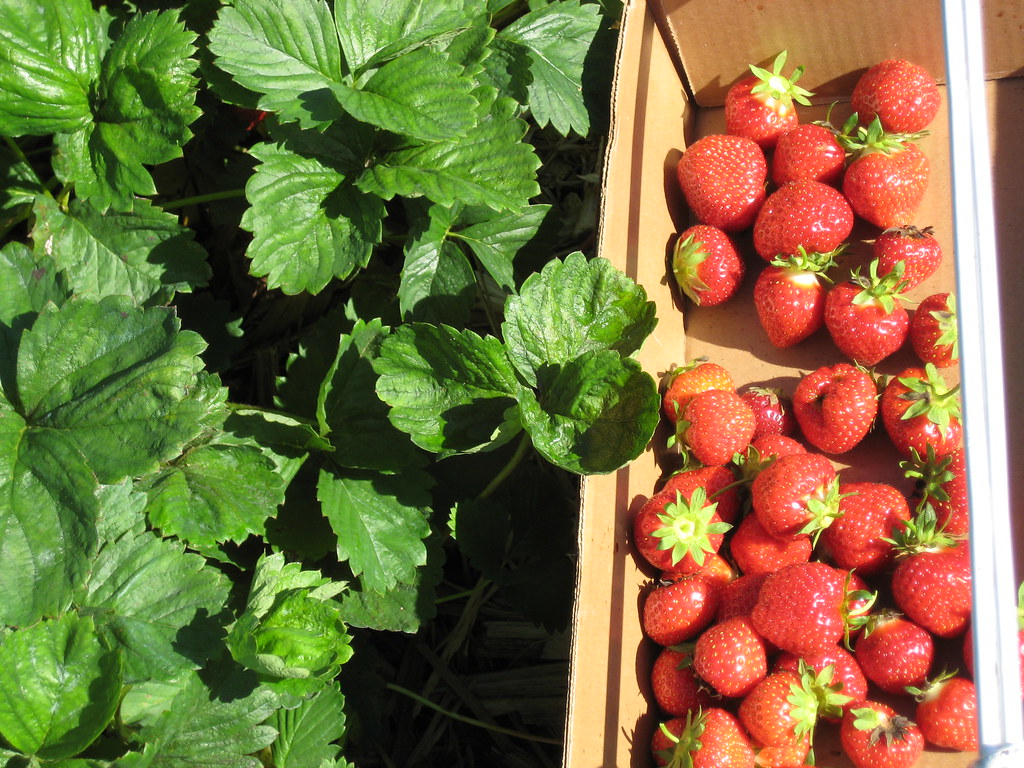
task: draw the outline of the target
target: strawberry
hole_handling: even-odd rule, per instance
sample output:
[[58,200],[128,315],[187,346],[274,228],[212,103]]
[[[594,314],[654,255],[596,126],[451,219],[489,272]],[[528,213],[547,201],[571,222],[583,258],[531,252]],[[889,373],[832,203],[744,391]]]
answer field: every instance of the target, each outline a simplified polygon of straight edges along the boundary
[[807,759],[810,752],[810,738],[806,737],[791,744],[776,745],[772,746],[759,744],[755,739],[751,740],[755,753],[755,767],[760,768],[803,768],[807,763]]
[[692,647],[688,651],[685,646],[663,647],[652,665],[651,674],[651,687],[655,700],[662,712],[672,717],[682,717],[703,708],[712,706],[714,699],[709,690],[703,686],[692,669]]
[[878,274],[883,275],[893,272],[898,262],[903,262],[903,279],[906,283],[905,290],[915,288],[934,274],[942,263],[943,255],[942,248],[931,227],[918,228],[912,224],[887,228],[877,236],[872,246],[872,256],[879,261]]
[[935,366],[929,363],[922,367],[905,368],[888,382],[882,392],[880,407],[883,425],[896,449],[905,457],[910,458],[915,451],[919,456],[926,456],[930,448],[936,458],[942,458],[960,447],[962,432],[959,386],[947,387]]
[[745,273],[745,264],[730,236],[719,228],[704,224],[697,224],[683,231],[676,240],[672,258],[672,272],[678,286],[693,303],[699,306],[717,306],[731,298],[739,289]]
[[912,139],[917,137],[913,134],[886,134],[877,119],[867,129],[862,128],[857,138],[849,142],[851,154],[842,182],[842,191],[855,214],[875,226],[886,228],[904,225],[914,219],[928,186],[930,174],[930,164],[927,157]]
[[720,588],[730,583],[736,579],[737,575],[732,565],[719,554],[716,553],[707,555],[704,565],[696,572],[710,582]]
[[845,575],[825,563],[812,561],[786,566],[769,574],[762,584],[756,604],[750,616],[754,629],[781,650],[802,656],[818,653],[839,642],[844,634],[843,606],[845,595]]
[[748,737],[735,717],[724,709],[714,707],[661,723],[651,738],[651,751],[655,765],[674,768],[754,768],[754,754]]
[[813,741],[813,734],[819,718],[825,716],[837,717],[841,715],[841,707],[851,699],[838,692],[840,685],[832,682],[833,668],[827,667],[819,674],[805,663],[801,663],[798,672],[783,670],[771,672],[743,698],[738,710],[739,718],[753,739],[759,743],[771,746],[790,744],[809,738]]
[[758,144],[749,138],[724,134],[711,134],[697,140],[684,151],[677,165],[677,175],[680,187],[689,208],[700,223],[708,224],[729,232],[736,232],[750,227],[766,198],[767,163],[764,152]]
[[780,537],[790,537],[802,534],[812,534],[827,527],[839,513],[839,480],[833,465],[824,455],[817,453],[797,453],[778,458],[758,474],[751,486],[751,499],[754,513],[768,534]]
[[851,704],[844,714],[840,729],[840,739],[844,752],[856,768],[909,768],[916,763],[924,748],[924,739],[917,725],[905,717],[897,714],[889,705],[867,699],[860,699]]
[[647,636],[660,646],[673,646],[693,638],[709,625],[717,613],[718,588],[699,575],[692,574],[671,583],[655,586],[645,598],[642,610],[642,626]]
[[935,517],[931,508],[926,506],[902,531],[894,535],[892,540],[898,551],[898,563],[892,574],[890,583],[893,600],[898,608],[910,619],[934,635],[944,638],[956,637],[966,631],[970,623],[972,606],[970,558],[968,545],[937,530]]
[[926,742],[938,747],[966,752],[978,750],[978,738],[977,699],[975,685],[971,680],[945,673],[919,687],[913,687],[909,690],[916,698],[915,718]]
[[658,492],[648,499],[637,512],[633,520],[633,534],[635,550],[649,563],[660,570],[681,574],[697,572],[704,563],[707,554],[717,552],[722,543],[723,535],[732,526],[722,521],[716,510],[716,503],[708,501],[705,489],[699,485],[686,492],[678,489]]
[[798,180],[783,185],[769,195],[757,214],[753,228],[753,242],[756,251],[764,260],[770,262],[779,257],[799,254],[801,248],[808,252],[825,253],[835,251],[851,235],[854,219],[853,210],[843,195],[835,187],[813,180]]
[[810,105],[809,97],[814,94],[796,85],[805,70],[802,66],[796,68],[788,78],[781,73],[786,62],[787,52],[783,51],[775,58],[771,71],[755,65],[749,67],[753,74],[739,80],[728,89],[725,100],[725,124],[727,133],[747,137],[766,149],[775,146],[780,134],[796,125],[799,120],[795,104]]
[[683,446],[694,459],[706,466],[723,465],[731,461],[734,454],[743,452],[749,444],[756,427],[756,419],[752,410],[736,392],[728,390],[708,390],[697,395],[689,402],[678,425],[678,430]]
[[862,575],[876,574],[888,568],[895,560],[895,551],[888,539],[897,531],[901,531],[911,516],[909,504],[904,494],[892,485],[876,482],[861,481],[840,484],[839,516],[822,533],[821,542],[833,563],[844,569],[855,569]]
[[771,343],[778,348],[791,347],[810,336],[824,325],[824,310],[827,278],[826,271],[835,264],[834,254],[811,254],[803,251],[797,255],[774,260],[757,277],[754,287],[754,303],[759,320]]
[[[837,691],[850,699],[841,705],[844,710],[853,700],[865,697],[868,691],[868,682],[855,656],[840,645],[834,645],[818,653],[801,657],[790,653],[781,653],[776,659],[773,669],[777,671],[784,670],[799,673],[801,664],[808,666],[817,674],[824,673],[827,668],[831,669],[832,683]],[[824,716],[828,720],[837,719],[834,712]]]
[[694,649],[694,669],[697,675],[723,697],[744,697],[767,673],[767,658],[765,642],[753,626],[749,617],[740,615],[711,625],[698,637]]
[[[1021,686],[1022,696],[1024,696],[1024,581],[1018,589],[1017,619],[1018,629],[1018,649],[1021,672]],[[969,626],[964,638],[962,652],[965,666],[972,679],[974,675],[974,655],[973,628]],[[721,616],[723,602],[719,602],[719,616]]]
[[771,159],[771,176],[775,184],[780,187],[789,182],[800,180],[811,180],[835,186],[840,183],[845,164],[845,151],[830,128],[817,123],[804,123],[789,129],[779,137]]
[[825,299],[824,322],[829,334],[840,351],[859,365],[872,367],[901,348],[908,337],[909,316],[902,303],[902,285],[900,268],[885,276],[878,275],[876,260],[869,264],[869,275],[862,275],[859,268],[855,269],[849,280],[837,284],[830,289]]
[[903,59],[886,59],[871,66],[860,76],[851,94],[851,107],[865,124],[877,118],[886,131],[907,133],[922,131],[930,124],[939,110],[941,98],[934,79],[924,67]]
[[674,369],[668,375],[668,382],[663,396],[662,409],[664,416],[672,423],[677,423],[685,407],[696,394],[712,389],[735,390],[736,388],[732,375],[724,367],[704,357],[700,357],[693,360],[687,364]]
[[732,524],[738,517],[742,501],[740,495],[740,490],[736,483],[735,477],[731,469],[723,466],[701,467],[676,472],[667,479],[661,490],[669,492],[681,491],[688,499],[694,489],[698,487],[703,488],[709,501],[716,504],[716,512],[724,522]]
[[882,690],[889,693],[902,694],[906,686],[920,686],[926,681],[934,659],[935,649],[932,635],[922,627],[893,610],[884,610],[872,615],[867,621],[854,647],[854,654],[865,676]]
[[931,295],[922,300],[912,316],[909,329],[909,337],[912,349],[923,363],[930,363],[940,369],[955,366],[958,362],[958,332],[955,295],[945,292]]
[[967,491],[965,458],[963,448],[958,448],[942,458],[936,457],[933,446],[928,446],[928,452],[923,458],[914,451],[911,458],[900,463],[906,476],[916,482],[914,496],[919,511],[926,503],[931,506],[937,520],[937,528],[954,537],[967,535],[969,531],[969,511]]
[[878,388],[872,376],[864,369],[844,362],[831,366],[824,366],[802,377],[794,390],[793,399],[794,414],[805,439],[815,447],[828,453],[845,453],[858,445],[874,425],[878,407]]
[[762,584],[769,572],[744,574],[727,585],[723,586],[719,593],[718,611],[716,617],[716,622],[722,622],[737,616],[749,616],[756,602]]
[[785,565],[809,561],[814,547],[808,534],[783,539],[768,534],[758,521],[756,515],[747,515],[736,528],[730,541],[729,551],[741,572],[745,574],[776,571]]
[[756,423],[755,431],[751,439],[751,443],[766,434],[792,435],[796,428],[796,422],[791,410],[792,406],[791,400],[779,389],[769,388],[751,385],[739,391],[740,396],[754,411]]

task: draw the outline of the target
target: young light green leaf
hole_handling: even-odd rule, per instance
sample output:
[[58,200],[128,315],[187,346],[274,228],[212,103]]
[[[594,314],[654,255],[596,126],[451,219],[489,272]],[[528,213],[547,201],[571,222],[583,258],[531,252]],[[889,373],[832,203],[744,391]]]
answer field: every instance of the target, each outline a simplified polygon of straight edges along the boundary
[[314,696],[302,702],[297,708],[279,708],[268,722],[278,730],[278,735],[271,747],[274,768],[318,768],[326,761],[333,761],[338,757],[341,750],[340,742],[346,733],[345,700],[338,685],[334,683],[326,687]]
[[485,205],[496,210],[521,210],[540,190],[534,175],[540,164],[532,146],[523,141],[526,124],[515,116],[516,104],[512,99],[497,98],[490,112],[462,137],[411,146],[383,154],[356,182],[360,188],[388,200],[395,196],[416,197],[422,196],[446,206],[461,202],[468,205]]
[[[529,206],[517,213],[492,214],[482,218],[474,216],[469,225],[454,230],[451,235],[467,243],[482,265],[498,284],[507,290],[513,289],[515,284],[514,261],[516,254],[535,238],[546,224],[552,220],[552,206],[543,204]],[[467,216],[460,217],[459,224],[466,222]]]
[[203,364],[199,356],[205,343],[192,332],[180,332],[172,309],[161,307],[140,310],[124,297],[109,297],[97,302],[75,298],[59,308],[49,305],[38,316],[32,328],[23,334],[18,354],[17,403],[30,428],[41,431],[58,431],[84,455],[100,482],[113,483],[127,476],[140,476],[181,452],[182,446],[202,430],[202,419],[210,405],[202,400],[210,395],[209,388],[196,386],[196,377]]
[[319,293],[332,278],[343,279],[368,262],[374,247],[382,239],[382,221],[386,213],[382,200],[361,193],[350,185],[340,173],[315,159],[298,155],[277,144],[261,144],[251,151],[261,162],[246,187],[246,194],[252,204],[243,217],[242,226],[255,234],[248,251],[253,275],[267,277],[268,285],[289,294],[302,292]]
[[183,146],[192,136],[188,126],[201,114],[195,103],[196,90],[194,33],[186,29],[173,11],[133,15],[104,58],[99,80],[95,85],[96,103],[93,120],[76,132],[60,137],[60,150],[53,168],[64,183],[74,183],[78,197],[90,199],[97,210],[104,211],[110,207],[124,211],[132,210],[135,195],[149,195],[157,192],[153,180],[145,166],[163,163],[181,156]]
[[148,512],[151,523],[166,535],[173,535],[196,548],[213,546],[226,541],[242,542],[249,534],[263,534],[267,518],[273,517],[284,498],[284,484],[273,461],[254,444],[228,444],[215,440],[203,445],[192,447],[178,459],[165,466],[143,486],[149,498]]
[[120,698],[122,674],[120,654],[105,645],[96,633],[91,618],[69,614],[59,618],[46,620],[12,632],[0,644],[0,732],[9,744],[23,753],[50,760],[73,757],[90,745],[112,719]]
[[560,366],[549,365],[540,372],[538,383],[539,395],[525,389],[520,399],[524,423],[537,449],[551,463],[578,474],[604,474],[615,470],[635,459],[646,447],[658,423],[660,400],[656,382],[632,358],[621,358],[612,350],[594,350]]
[[417,577],[417,569],[426,563],[426,550],[423,541],[431,532],[428,520],[430,497],[427,491],[430,476],[415,470],[405,471],[400,475],[384,475],[362,471],[339,472],[321,469],[317,492],[324,513],[337,535],[337,555],[339,560],[346,561],[365,589],[383,592],[400,583],[414,583]]
[[195,669],[217,652],[225,620],[223,613],[228,591],[227,579],[218,571],[208,566],[201,556],[184,551],[183,545],[145,530],[141,516],[137,523],[116,538],[104,542],[92,563],[89,575],[76,586],[74,601],[80,613],[95,616],[98,631],[123,652],[128,682],[151,679],[168,680],[185,669]]
[[412,223],[410,237],[405,246],[405,257],[398,296],[403,317],[414,320],[461,327],[466,325],[472,305],[476,297],[476,276],[470,263],[460,247],[449,239],[455,218],[454,209],[434,204],[417,205],[418,201],[410,201],[408,208]]
[[515,401],[518,384],[501,341],[495,337],[483,337],[470,330],[457,331],[451,327],[409,322],[401,326],[386,339],[373,365],[378,374],[377,393],[391,408],[389,417],[394,425],[411,436],[414,443],[425,449],[442,455],[490,449],[502,444],[518,433],[521,427]]
[[194,241],[194,232],[178,223],[177,217],[152,206],[146,199],[136,201],[133,211],[100,213],[88,202],[73,200],[65,213],[51,197],[39,196],[34,207],[35,223],[32,235],[37,254],[51,256],[59,269],[65,270],[77,296],[97,299],[110,295],[127,295],[137,304],[166,303],[177,292],[190,292],[193,287],[205,286],[210,274],[205,250]]
[[341,113],[330,88],[342,80],[344,67],[337,35],[328,4],[322,0],[294,0],[284,4],[270,0],[239,0],[222,8],[209,35],[209,49],[217,57],[216,64],[230,73],[239,84],[261,94],[259,109],[279,113],[281,121],[298,121],[305,127],[323,126]]
[[509,299],[502,329],[512,362],[529,383],[536,384],[539,369],[549,364],[565,364],[584,354],[610,349],[626,357],[636,351],[656,325],[655,307],[642,288],[602,258],[589,260],[577,251],[563,260],[552,260],[541,271],[530,276],[521,287],[520,294]]
[[594,3],[581,4],[579,0],[561,0],[535,9],[515,20],[499,33],[499,37],[525,46],[530,51],[532,81],[528,87],[530,111],[541,127],[551,124],[561,135],[568,135],[571,130],[584,137],[590,132],[590,120],[582,94],[584,62],[601,22],[600,8]]
[[100,63],[107,46],[105,23],[87,0],[0,0],[0,15],[4,20],[0,33],[0,133],[7,136],[42,135],[73,132],[85,127],[91,120],[90,87],[99,75]]
[[398,472],[411,467],[423,467],[427,457],[411,443],[408,435],[398,430],[388,419],[388,407],[376,394],[375,387],[378,377],[372,366],[372,360],[378,355],[381,342],[387,332],[378,319],[366,324],[360,319],[350,333],[341,335],[334,361],[323,379],[317,399],[318,420],[322,434],[328,437],[333,448],[331,459],[342,467]]
[[478,104],[473,95],[474,81],[463,75],[462,68],[442,52],[429,48],[419,48],[385,63],[356,88],[342,82],[333,84],[332,89],[341,106],[353,117],[387,131],[425,141],[447,140],[463,136],[474,125]]

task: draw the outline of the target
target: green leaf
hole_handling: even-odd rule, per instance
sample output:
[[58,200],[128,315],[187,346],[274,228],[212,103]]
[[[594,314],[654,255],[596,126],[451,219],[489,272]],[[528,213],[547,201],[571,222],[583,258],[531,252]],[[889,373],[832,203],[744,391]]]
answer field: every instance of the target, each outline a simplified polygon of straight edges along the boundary
[[38,197],[34,210],[36,221],[32,234],[37,254],[50,255],[59,269],[65,270],[75,292],[79,297],[100,298],[117,294],[129,296],[136,304],[165,303],[178,291],[189,292],[192,288],[205,285],[210,275],[205,250],[194,241],[194,232],[178,223],[177,217],[154,207],[146,200],[137,201],[132,213],[99,212],[88,202],[72,201],[65,214],[51,197]]
[[411,200],[409,207],[413,221],[409,239],[406,244],[399,296],[400,306],[403,316],[422,322],[443,323],[457,327],[464,326],[468,320],[471,307],[476,297],[476,276],[470,263],[460,247],[449,239],[454,221],[455,210],[434,204],[418,206]]
[[388,200],[395,196],[424,197],[446,206],[461,202],[468,205],[485,205],[496,210],[521,210],[540,190],[534,175],[540,163],[531,145],[523,141],[526,124],[515,116],[516,106],[512,99],[498,98],[484,117],[462,137],[410,146],[384,154],[356,181],[360,188]]
[[400,583],[412,584],[416,581],[418,568],[426,563],[426,548],[423,540],[431,533],[428,520],[430,497],[427,491],[430,476],[415,470],[408,470],[399,475],[384,475],[353,471],[343,474],[321,469],[317,491],[323,510],[337,536],[337,555],[339,560],[346,561],[365,589],[383,592]]
[[344,176],[316,159],[298,155],[277,144],[260,144],[251,153],[261,161],[246,187],[246,194],[252,205],[243,216],[242,226],[255,235],[247,253],[252,260],[251,274],[267,278],[269,286],[290,294],[302,292],[319,293],[332,278],[343,279],[368,262],[374,247],[382,239],[382,221],[386,213],[382,200],[363,194],[346,182]]
[[272,461],[284,485],[288,485],[312,451],[329,452],[333,450],[329,442],[319,435],[312,425],[291,415],[262,409],[235,406],[224,424],[225,434],[220,437],[222,442],[236,441],[256,444],[266,457]]
[[20,152],[16,154],[7,146],[0,146],[0,232],[5,232],[10,225],[21,219],[20,207],[31,204],[37,195],[45,193],[44,187],[32,167]]
[[154,182],[145,166],[160,164],[181,156],[181,148],[192,136],[189,126],[201,113],[194,103],[196,93],[194,33],[186,29],[173,12],[139,14],[131,18],[111,46],[104,59],[99,80],[95,85],[96,99],[93,120],[74,133],[59,137],[59,153],[53,168],[64,183],[74,183],[78,196],[90,199],[97,210],[104,211],[110,207],[124,211],[132,210],[135,195],[152,195],[157,191]]
[[358,320],[351,333],[340,336],[335,359],[323,380],[317,400],[318,420],[321,426],[321,434],[328,437],[334,449],[331,458],[342,467],[397,472],[426,465],[426,456],[414,446],[407,435],[396,428],[388,419],[388,407],[377,395],[375,388],[378,377],[372,366],[372,360],[378,355],[381,342],[387,331],[378,319],[368,323]]
[[496,36],[491,42],[488,49],[489,55],[483,60],[483,72],[477,77],[481,82],[495,88],[502,94],[514,99],[517,103],[526,106],[529,102],[529,87],[533,79],[530,67],[532,61],[530,51],[526,46],[501,36]]
[[278,730],[278,736],[271,747],[274,768],[318,768],[326,761],[332,761],[338,758],[341,748],[339,743],[346,734],[345,699],[337,684],[331,684],[295,708],[277,710],[268,723]]
[[535,385],[540,368],[550,364],[562,365],[586,354],[608,350],[627,356],[638,350],[657,322],[654,302],[648,301],[645,290],[602,258],[588,260],[581,252],[568,255],[564,261],[554,260],[524,282],[519,295],[509,299],[502,329],[512,362],[528,382]]
[[201,556],[185,552],[181,543],[161,538],[144,527],[144,517],[139,515],[131,526],[118,536],[104,542],[94,560],[89,575],[77,586],[74,599],[80,613],[94,616],[98,631],[123,651],[128,682],[151,679],[168,680],[185,669],[195,669],[217,652],[223,632],[223,613],[228,591],[227,579],[218,571],[208,566]]
[[577,474],[601,474],[613,471],[630,462],[644,450],[658,423],[660,399],[656,382],[632,358],[621,358],[613,351],[592,351],[561,366],[552,365],[541,369],[538,382],[539,396],[525,389],[520,400],[524,424],[538,450],[551,463]]
[[122,672],[120,654],[104,645],[94,630],[93,621],[70,614],[58,619],[46,620],[11,633],[0,643],[0,732],[12,746],[24,753],[52,760],[74,756],[90,745],[112,719],[120,698]]
[[[501,287],[511,291],[515,286],[514,261],[516,254],[533,240],[551,219],[552,205],[529,205],[520,212],[495,214],[483,218],[475,217],[470,225],[452,232],[452,236],[466,242],[487,271]],[[459,223],[464,223],[464,216]]]
[[27,247],[17,242],[7,242],[0,251],[0,323],[9,327],[26,327],[31,324],[29,320],[49,302],[60,306],[71,293],[64,277],[51,258],[39,253],[35,258]]
[[229,444],[216,440],[191,448],[181,457],[166,466],[144,486],[149,498],[148,512],[151,523],[166,535],[176,536],[196,548],[210,547],[226,541],[241,542],[249,535],[264,533],[266,520],[274,516],[278,506],[284,501],[284,484],[273,461],[254,444]]
[[321,126],[338,116],[339,108],[330,88],[343,77],[343,63],[336,30],[327,3],[322,0],[293,0],[284,4],[270,0],[238,0],[232,5],[223,7],[209,35],[209,49],[216,57],[216,64],[232,75],[239,84],[262,95],[259,101],[259,109],[279,113],[282,121],[298,121],[305,127]]
[[196,386],[196,377],[203,364],[199,356],[205,344],[195,333],[178,331],[178,322],[170,308],[139,309],[123,297],[109,297],[98,302],[74,299],[59,308],[49,305],[39,315],[32,328],[23,334],[18,355],[17,400],[29,427],[38,432],[58,432],[81,452],[101,483],[113,483],[126,476],[139,476],[156,468],[157,464],[179,454],[184,443],[196,436],[202,428],[201,418],[210,407],[200,399],[209,395],[209,387]]
[[518,43],[528,48],[530,53],[532,81],[528,86],[530,110],[540,127],[550,124],[563,136],[573,131],[584,137],[590,132],[590,121],[583,95],[584,62],[601,23],[600,8],[592,3],[583,4],[576,0],[563,0],[537,8],[515,20],[499,33],[499,37]]
[[77,131],[91,122],[90,87],[99,75],[100,63],[107,46],[105,22],[87,0],[0,0],[0,15],[4,20],[0,33],[0,133],[7,136],[38,135]]
[[458,331],[447,326],[411,323],[400,327],[383,342],[380,355],[372,362],[380,377],[377,386],[377,395],[391,406],[390,419],[394,425],[411,436],[416,445],[442,455],[496,448],[518,433],[521,427],[515,401],[518,385],[501,340],[494,337],[483,337],[469,330]]
[[428,48],[419,48],[384,64],[357,88],[341,83],[333,85],[333,91],[344,110],[357,119],[394,133],[425,141],[441,141],[463,136],[474,125],[478,104],[473,95],[474,81],[463,75],[461,67],[442,52]]

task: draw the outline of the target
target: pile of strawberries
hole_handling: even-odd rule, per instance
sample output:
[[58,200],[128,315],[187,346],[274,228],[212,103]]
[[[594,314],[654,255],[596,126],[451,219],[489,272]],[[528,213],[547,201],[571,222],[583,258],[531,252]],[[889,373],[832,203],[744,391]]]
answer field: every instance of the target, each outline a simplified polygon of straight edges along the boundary
[[[646,636],[660,648],[649,678],[661,721],[650,746],[657,766],[786,768],[813,764],[815,733],[820,722],[837,723],[843,750],[857,768],[910,767],[926,746],[965,751],[977,750],[977,715],[971,651],[971,572],[967,545],[968,521],[958,387],[946,384],[942,371],[957,366],[955,300],[949,292],[928,296],[908,311],[904,294],[934,274],[943,256],[930,228],[912,225],[928,182],[928,159],[916,144],[939,109],[939,91],[926,71],[911,62],[889,59],[865,71],[851,96],[852,116],[841,126],[799,122],[796,108],[812,95],[796,85],[803,68],[784,78],[784,52],[770,71],[758,67],[729,90],[725,107],[726,132],[701,138],[686,149],[679,162],[679,182],[696,224],[679,235],[671,264],[678,286],[698,306],[714,306],[735,297],[750,258],[763,260],[754,290],[757,313],[768,339],[779,349],[797,344],[823,328],[846,361],[807,372],[790,393],[737,383],[727,369],[703,358],[671,373],[664,392],[663,415],[674,427],[670,444],[682,457],[680,468],[661,482],[633,519],[634,549],[659,575],[642,600],[641,619]],[[845,481],[834,459],[854,449],[874,429],[884,429],[901,460],[907,491],[885,482]],[[840,280],[829,277],[858,220],[876,229],[870,260]],[[908,345],[920,362],[887,379],[872,367]]]

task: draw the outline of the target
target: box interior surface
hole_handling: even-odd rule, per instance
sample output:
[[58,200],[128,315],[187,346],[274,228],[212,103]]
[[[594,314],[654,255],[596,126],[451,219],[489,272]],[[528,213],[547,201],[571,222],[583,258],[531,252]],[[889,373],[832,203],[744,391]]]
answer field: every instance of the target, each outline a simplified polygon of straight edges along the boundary
[[[843,99],[862,70],[878,59],[899,55],[925,64],[940,82],[945,80],[941,20],[938,1],[905,3],[917,11],[913,37],[864,40],[860,34],[836,35],[838,21],[826,8],[849,21],[856,9],[881,3],[808,3],[795,0],[627,0],[614,91],[612,134],[606,160],[599,253],[639,283],[657,305],[658,326],[637,357],[659,382],[672,368],[703,355],[729,368],[739,385],[765,384],[791,392],[801,374],[843,359],[823,330],[788,351],[772,348],[760,328],[751,298],[753,284],[762,263],[746,242],[748,272],[740,295],[718,308],[694,308],[670,286],[667,264],[674,236],[690,223],[676,180],[675,167],[685,146],[700,136],[724,130],[721,100],[728,85],[745,72],[748,63],[769,63],[782,47],[790,51],[790,65],[805,64],[804,85],[826,97],[800,114],[803,122],[823,118],[828,104],[837,101],[831,119],[839,123],[849,111]],[[639,620],[641,601],[655,574],[631,552],[630,520],[663,475],[675,468],[663,424],[642,456],[618,472],[585,479],[565,761],[568,768],[651,766],[647,744],[658,717],[646,680],[656,649],[643,635]],[[1012,145],[1024,115],[1024,3],[985,2],[987,84],[999,262],[998,288],[1003,310],[1004,359],[1009,416],[1014,418],[1013,398],[1023,395],[1024,348],[1015,339],[1024,277],[1016,262],[1024,241],[1024,157]],[[915,224],[933,226],[946,254],[941,271],[908,294],[908,310],[929,294],[955,288],[947,113],[943,88],[943,107],[920,145],[931,162],[931,182]],[[881,429],[854,451],[834,459],[844,481],[873,479],[911,490]],[[818,740],[817,765],[844,768],[851,766],[839,749],[834,727],[824,726]],[[858,223],[844,264],[867,264],[876,229]],[[916,764],[922,768],[951,768],[969,765],[974,756],[931,750]],[[878,371],[889,375],[916,361],[908,349],[881,362]],[[1024,463],[1024,437],[1010,428],[1010,468]],[[1011,472],[1011,498],[1017,498],[1022,478]],[[1024,548],[1019,529],[1014,532],[1019,562]]]

